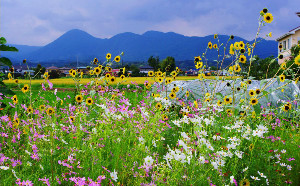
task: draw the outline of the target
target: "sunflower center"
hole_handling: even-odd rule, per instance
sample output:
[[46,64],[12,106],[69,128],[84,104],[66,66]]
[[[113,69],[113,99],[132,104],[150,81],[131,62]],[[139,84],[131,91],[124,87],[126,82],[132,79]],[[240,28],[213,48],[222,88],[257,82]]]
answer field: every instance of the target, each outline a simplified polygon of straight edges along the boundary
[[266,19],[269,20],[271,19],[270,16],[267,16]]

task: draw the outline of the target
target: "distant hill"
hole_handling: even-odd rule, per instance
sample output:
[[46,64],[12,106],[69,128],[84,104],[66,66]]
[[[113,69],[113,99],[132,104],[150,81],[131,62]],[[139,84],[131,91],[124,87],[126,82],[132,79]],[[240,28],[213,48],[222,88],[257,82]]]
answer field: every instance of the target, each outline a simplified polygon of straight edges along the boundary
[[[105,60],[105,55],[109,52],[114,56],[119,54],[123,51],[125,55],[121,58],[125,61],[146,61],[151,55],[158,56],[162,59],[172,55],[176,61],[180,61],[193,60],[194,56],[198,56],[205,52],[206,48],[208,42],[217,43],[217,40],[213,38],[213,35],[202,37],[190,37],[171,32],[166,33],[155,31],[148,31],[141,35],[128,32],[118,34],[108,39],[96,38],[82,30],[74,29],[67,32],[52,42],[42,47],[38,47],[19,45],[11,45],[18,48],[21,52],[15,53],[4,52],[0,54],[9,57],[15,61],[19,61],[25,58],[33,62],[37,62],[54,63],[59,62],[60,64],[78,60],[88,62],[92,60],[96,57],[101,60]],[[254,51],[255,54],[262,58],[268,57],[272,55],[277,56],[277,42],[272,40],[262,40],[257,46]],[[217,51],[212,49],[207,52],[207,57],[211,62],[217,58]],[[244,43],[253,43],[253,41],[248,41],[242,38],[235,36],[234,40],[229,42],[230,44],[236,41],[244,41]],[[229,36],[225,35],[219,35],[220,43],[227,43]],[[221,54],[225,53],[221,49]]]

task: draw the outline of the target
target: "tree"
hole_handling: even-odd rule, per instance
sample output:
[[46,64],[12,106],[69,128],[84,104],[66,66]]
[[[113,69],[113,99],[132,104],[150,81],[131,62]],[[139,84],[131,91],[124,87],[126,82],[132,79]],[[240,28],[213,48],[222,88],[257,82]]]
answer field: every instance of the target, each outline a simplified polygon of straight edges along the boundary
[[46,70],[45,67],[42,67],[41,64],[37,64],[37,66],[34,70],[34,76],[36,76],[36,78],[42,77],[40,76],[45,73]]
[[174,57],[169,56],[163,60],[160,65],[161,69],[161,71],[165,72],[167,72],[165,71],[170,72],[176,69],[176,66]]
[[[18,50],[17,48],[5,45],[6,43],[6,39],[4,37],[0,37],[0,51],[9,51],[18,52]],[[5,74],[1,72],[0,72],[0,93],[7,94],[13,94],[13,92],[4,84],[2,80],[4,80],[1,78],[5,76]],[[8,58],[4,57],[0,57],[0,66],[9,66],[10,68],[12,67],[12,63]],[[1,104],[1,101],[0,103],[0,107],[5,107],[5,104]]]
[[159,58],[157,55],[155,59],[153,56],[150,56],[148,60],[148,65],[154,68],[154,71],[157,71],[159,67]]
[[[275,75],[279,68],[279,66],[277,62],[274,57],[275,56],[268,57],[264,59],[261,59],[257,56],[252,57],[255,59],[252,63],[251,65],[251,69],[249,75],[250,76],[254,77],[258,80],[264,79],[267,78],[271,78]],[[250,63],[249,61],[246,63],[240,63],[242,68],[245,73],[246,76],[248,73]]]
[[140,69],[135,65],[131,65],[130,68],[131,72],[132,70],[132,75],[133,77],[137,77],[140,76]]

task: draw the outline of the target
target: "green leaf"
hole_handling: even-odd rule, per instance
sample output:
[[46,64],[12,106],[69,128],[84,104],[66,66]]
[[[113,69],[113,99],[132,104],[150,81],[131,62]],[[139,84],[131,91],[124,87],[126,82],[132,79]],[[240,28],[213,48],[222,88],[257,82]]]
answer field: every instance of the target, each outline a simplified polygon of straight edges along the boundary
[[0,63],[4,63],[3,64],[8,66],[11,67],[12,66],[12,62],[7,58],[5,57],[1,57],[0,59]]
[[0,51],[11,51],[16,52],[19,50],[17,48],[8,46],[6,45],[0,45]]
[[[263,93],[263,97],[266,97],[267,101],[268,99],[268,93],[270,93],[264,90]],[[269,89],[269,91],[270,91],[270,90]]]
[[278,86],[280,83],[280,79],[278,75],[277,78]]
[[4,37],[0,37],[0,44],[4,44],[3,45],[6,43],[6,39]]
[[254,112],[255,110],[256,115],[259,115],[261,111],[261,104],[259,103],[253,106],[254,108]]

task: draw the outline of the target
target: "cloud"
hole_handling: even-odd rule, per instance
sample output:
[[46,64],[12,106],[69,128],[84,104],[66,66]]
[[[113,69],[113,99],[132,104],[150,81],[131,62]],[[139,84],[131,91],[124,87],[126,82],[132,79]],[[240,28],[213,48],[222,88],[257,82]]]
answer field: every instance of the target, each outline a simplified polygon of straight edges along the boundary
[[0,22],[1,34],[6,37],[9,43],[33,45],[45,45],[52,41],[67,31],[75,28],[84,30],[96,37],[105,38],[124,32],[132,32],[141,34],[149,30],[156,30],[166,32],[171,31],[190,36],[203,36],[216,33],[240,36],[250,40],[254,38],[256,33],[258,24],[257,19],[261,9],[267,7],[274,16],[274,21],[262,29],[262,34],[266,34],[272,30],[274,38],[283,34],[295,27],[299,26],[300,19],[296,16],[298,0],[287,0],[283,3],[279,1],[275,2],[270,0],[260,1],[262,0],[229,0],[225,1],[215,0],[191,0],[187,1],[179,0],[105,0],[98,1],[94,0],[51,0],[46,1],[34,0],[1,0]]

